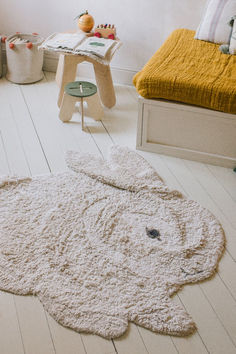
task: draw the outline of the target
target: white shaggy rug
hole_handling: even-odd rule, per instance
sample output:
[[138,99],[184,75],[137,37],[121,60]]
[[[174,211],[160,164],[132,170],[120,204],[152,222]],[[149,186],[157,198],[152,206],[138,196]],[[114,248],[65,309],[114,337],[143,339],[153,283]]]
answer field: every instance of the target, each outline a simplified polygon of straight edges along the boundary
[[95,333],[107,338],[118,337],[126,331],[129,321],[158,332],[177,335],[188,335],[196,329],[192,319],[184,309],[172,301],[171,295],[187,283],[200,281],[212,275],[216,268],[224,247],[224,238],[221,226],[212,214],[195,202],[184,198],[179,192],[169,190],[152,167],[136,153],[125,148],[115,147],[111,150],[109,161],[105,161],[92,155],[69,152],[67,156],[67,163],[70,170],[64,173],[28,178],[0,177],[0,288],[18,294],[32,294],[38,296],[47,311],[60,323],[76,330]]

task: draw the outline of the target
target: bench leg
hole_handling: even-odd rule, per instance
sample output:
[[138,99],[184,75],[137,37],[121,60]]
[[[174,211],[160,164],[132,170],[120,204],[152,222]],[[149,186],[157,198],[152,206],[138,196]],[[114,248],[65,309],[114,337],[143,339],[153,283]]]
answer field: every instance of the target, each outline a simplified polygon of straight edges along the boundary
[[65,93],[64,93],[61,106],[60,108],[59,117],[63,122],[66,122],[70,120],[71,119],[74,112],[75,106],[76,101],[78,101],[78,98],[76,97],[70,96]]
[[88,97],[84,98],[84,101],[86,101],[88,106],[87,110],[87,114],[90,118],[91,117],[96,120],[101,120],[104,116],[104,111],[99,98],[98,93],[95,94],[95,95]]

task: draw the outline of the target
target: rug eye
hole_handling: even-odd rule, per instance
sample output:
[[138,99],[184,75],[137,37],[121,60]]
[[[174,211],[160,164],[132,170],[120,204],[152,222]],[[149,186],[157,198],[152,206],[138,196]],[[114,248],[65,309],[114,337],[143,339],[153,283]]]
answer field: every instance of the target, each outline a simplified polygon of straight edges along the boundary
[[148,229],[146,226],[146,232],[147,236],[153,239],[156,238],[160,241],[161,240],[160,235],[160,234],[159,230],[153,229]]

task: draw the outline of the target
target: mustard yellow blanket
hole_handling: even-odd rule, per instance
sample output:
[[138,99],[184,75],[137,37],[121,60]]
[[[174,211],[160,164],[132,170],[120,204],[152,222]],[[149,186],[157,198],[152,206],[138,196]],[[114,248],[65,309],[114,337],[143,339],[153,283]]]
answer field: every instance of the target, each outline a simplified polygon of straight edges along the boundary
[[219,51],[219,45],[194,39],[194,31],[183,29],[178,29],[173,32],[161,47],[148,62],[141,71],[134,76],[133,82],[139,94],[146,98],[160,98],[177,101],[209,108],[225,112],[236,114],[236,55],[228,55],[224,54]]

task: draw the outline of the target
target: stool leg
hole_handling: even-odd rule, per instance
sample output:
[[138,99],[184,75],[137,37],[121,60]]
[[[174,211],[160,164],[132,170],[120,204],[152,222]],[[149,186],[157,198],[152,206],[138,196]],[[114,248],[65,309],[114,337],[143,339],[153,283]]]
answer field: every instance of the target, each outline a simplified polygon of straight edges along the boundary
[[58,105],[60,108],[62,100],[65,86],[65,85],[70,82],[75,80],[78,61],[76,61],[73,57],[73,56],[62,54],[60,54],[60,58],[59,60],[58,67],[56,75],[56,81],[59,86]]
[[115,104],[116,102],[116,98],[113,83],[111,74],[110,67],[109,65],[104,65],[100,63],[96,62],[93,63],[95,74],[96,80],[100,95],[102,103],[108,108],[112,108]]
[[98,93],[95,94],[95,95],[88,97],[87,97],[83,99],[87,102],[88,108],[88,116],[89,116],[96,120],[101,120],[104,116],[104,111],[102,106],[100,100]]
[[83,101],[83,97],[81,97],[81,121],[82,129],[84,132],[84,112]]
[[64,61],[64,56],[61,54],[60,53],[57,67],[56,75],[55,79],[58,86],[60,87],[62,82],[63,71]]
[[70,96],[65,93],[64,93],[63,97],[62,102],[59,113],[59,118],[64,122],[65,122],[69,121],[72,117],[74,110],[76,101],[78,100],[77,97]]

